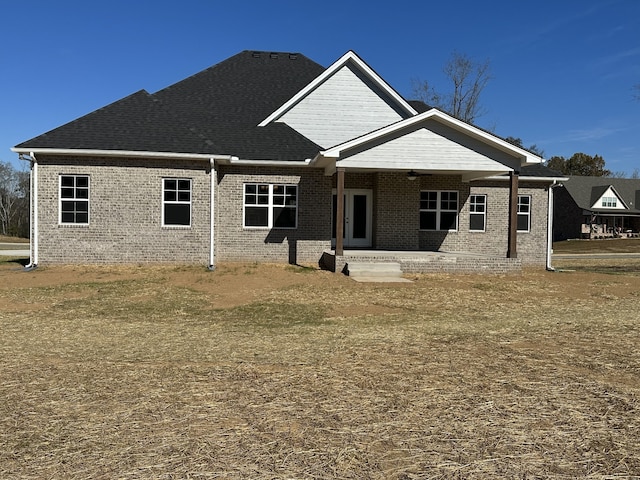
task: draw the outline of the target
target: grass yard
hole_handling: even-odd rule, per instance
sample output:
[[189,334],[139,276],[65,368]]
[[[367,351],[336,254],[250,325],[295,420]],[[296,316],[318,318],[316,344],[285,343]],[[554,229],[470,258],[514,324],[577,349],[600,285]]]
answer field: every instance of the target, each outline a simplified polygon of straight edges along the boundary
[[[222,265],[213,273],[197,267],[48,267],[25,273],[16,262],[0,263],[0,479],[165,479],[180,478],[270,479],[637,478],[640,474],[640,259],[564,261],[558,266],[573,272],[555,273],[532,269],[513,276],[439,275],[414,276],[412,284],[365,284],[313,269],[271,265]],[[609,274],[612,262],[621,262],[613,275]]]
[[11,243],[22,243],[29,244],[30,239],[26,238],[9,236],[0,235],[0,243],[4,242]]
[[553,252],[557,254],[601,253],[636,253],[640,254],[640,239],[636,238],[624,239],[619,239],[583,240],[570,240],[553,243]]

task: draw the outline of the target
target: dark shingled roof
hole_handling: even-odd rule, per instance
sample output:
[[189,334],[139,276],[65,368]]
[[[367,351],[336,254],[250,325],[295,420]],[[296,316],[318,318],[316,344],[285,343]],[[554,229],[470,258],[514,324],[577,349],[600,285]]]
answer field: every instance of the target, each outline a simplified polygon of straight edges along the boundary
[[613,178],[609,177],[579,176],[570,176],[568,181],[563,183],[564,187],[579,208],[590,211],[592,206],[611,185],[617,194],[621,196],[628,209],[619,212],[640,214],[638,207],[640,200],[640,180],[636,179]]
[[566,178],[566,176],[540,163],[526,166],[522,168],[520,172],[520,176],[525,177],[529,176],[530,177],[557,178]]
[[21,144],[16,147],[23,148],[45,148],[118,150],[172,152],[190,152],[202,150],[205,144],[205,140],[189,129],[166,111],[148,92],[142,90],[129,96]]
[[143,90],[16,146],[22,148],[121,150],[234,155],[246,159],[297,160],[314,156],[321,148],[286,125],[277,123],[262,128],[257,125],[324,71],[324,67],[299,54],[245,51],[152,95]]

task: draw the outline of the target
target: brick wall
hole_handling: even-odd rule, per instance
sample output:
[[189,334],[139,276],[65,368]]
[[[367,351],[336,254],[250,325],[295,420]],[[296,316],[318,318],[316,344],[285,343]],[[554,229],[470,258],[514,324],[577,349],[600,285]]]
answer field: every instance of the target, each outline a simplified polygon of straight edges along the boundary
[[[39,263],[85,263],[152,262],[209,263],[210,221],[210,174],[208,161],[49,157],[38,158],[39,208]],[[331,206],[335,177],[325,177],[323,170],[297,167],[254,167],[220,166],[215,174],[215,245],[216,261],[264,261],[317,264],[324,250],[331,247]],[[345,188],[367,188],[373,191],[373,248],[394,250],[445,250],[506,256],[509,194],[508,182],[481,182],[463,183],[459,176],[426,176],[410,182],[403,173],[347,173],[345,177]],[[298,188],[298,228],[292,229],[244,228],[243,223],[243,188],[246,182],[297,184]],[[544,264],[546,259],[547,211],[547,192],[543,185],[520,180],[519,194],[532,194],[531,232],[518,234],[518,258],[525,264]],[[428,232],[419,230],[419,206],[420,190],[455,190],[459,192],[459,225],[457,232]],[[59,176],[65,174],[81,174],[90,176],[90,224],[86,226],[58,225]],[[166,176],[192,179],[192,226],[187,228],[162,227],[162,180]],[[486,232],[469,232],[469,194],[487,194]]]
[[[324,176],[323,171],[309,168],[268,168],[221,166],[217,172],[218,178],[216,189],[216,253],[218,261],[263,261],[318,264],[324,250],[331,247],[331,177]],[[243,228],[243,203],[244,183],[261,183],[298,184],[298,229]]]
[[374,210],[375,227],[374,232],[374,244],[376,248],[394,250],[417,250],[419,246],[419,217],[418,212],[420,196],[419,182],[409,181],[405,173],[377,173],[375,177]]
[[[209,264],[209,207],[210,189],[209,162],[169,160],[51,157],[38,156],[38,205],[39,263],[93,263],[172,262]],[[59,225],[59,175],[80,174],[90,176],[90,224],[81,226]],[[166,176],[192,179],[192,226],[187,228],[162,227],[162,180]]]
[[[507,256],[508,236],[509,182],[505,181],[492,182],[484,181],[475,181],[470,184],[469,195],[482,194],[487,194],[487,211],[485,232],[469,232],[469,208],[468,195],[460,211],[460,228],[458,232],[448,234],[443,244],[443,249],[460,248],[468,244],[468,252],[502,256]],[[545,183],[529,182],[520,177],[518,189],[518,195],[531,195],[531,203],[530,232],[517,232],[517,255],[524,265],[535,265],[544,266],[546,262],[546,256],[548,225],[548,193]]]

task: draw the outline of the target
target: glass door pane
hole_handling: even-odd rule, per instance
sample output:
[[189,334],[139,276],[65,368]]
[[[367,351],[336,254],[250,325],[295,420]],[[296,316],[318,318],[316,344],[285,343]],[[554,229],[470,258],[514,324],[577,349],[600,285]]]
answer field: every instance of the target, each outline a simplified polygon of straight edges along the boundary
[[354,194],[352,198],[352,215],[350,215],[352,227],[351,230],[352,238],[357,239],[363,239],[367,238],[367,195]]

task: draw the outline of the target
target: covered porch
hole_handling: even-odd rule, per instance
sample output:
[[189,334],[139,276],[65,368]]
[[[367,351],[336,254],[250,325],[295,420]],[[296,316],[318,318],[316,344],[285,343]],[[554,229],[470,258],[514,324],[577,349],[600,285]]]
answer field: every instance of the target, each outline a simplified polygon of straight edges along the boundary
[[[323,167],[327,176],[333,176],[333,219],[331,250],[324,251],[322,265],[332,271],[340,272],[352,262],[394,262],[400,264],[403,272],[447,271],[464,272],[492,271],[499,272],[519,270],[522,264],[517,258],[517,224],[519,172],[522,166],[541,162],[540,157],[436,110],[425,113],[320,152],[313,162],[314,166]],[[477,194],[472,191],[472,182],[495,182],[498,177],[501,186],[488,195],[489,186]],[[473,217],[474,225],[470,224],[471,211],[484,214]],[[491,219],[485,215],[487,208],[491,208]],[[481,226],[474,224],[479,218]]]

